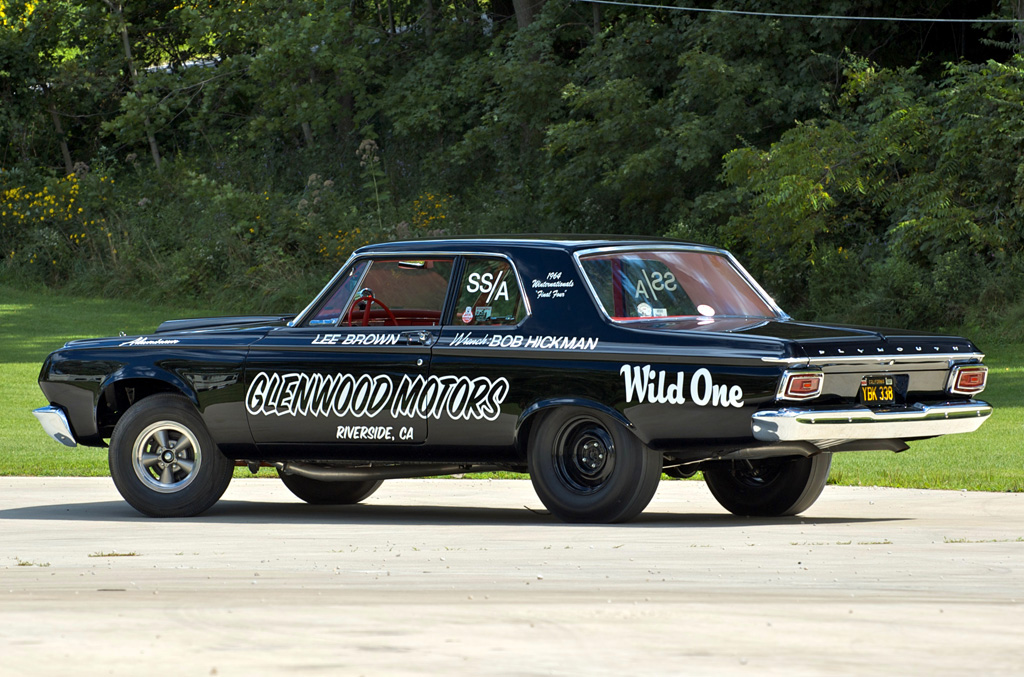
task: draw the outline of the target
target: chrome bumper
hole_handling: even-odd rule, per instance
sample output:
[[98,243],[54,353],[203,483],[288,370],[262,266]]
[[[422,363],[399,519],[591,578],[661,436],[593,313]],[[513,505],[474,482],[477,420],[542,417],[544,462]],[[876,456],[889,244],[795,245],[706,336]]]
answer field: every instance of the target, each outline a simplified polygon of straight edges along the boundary
[[789,408],[756,412],[752,417],[752,431],[755,438],[762,441],[808,441],[831,440],[904,439],[970,432],[977,430],[991,414],[993,408],[985,402],[971,401],[922,404],[886,409],[870,409],[866,407],[855,407],[832,409]]
[[76,447],[77,443],[71,430],[66,416],[63,410],[58,407],[52,406],[46,406],[33,411],[33,413],[39,421],[45,431],[50,437],[64,445],[70,447]]

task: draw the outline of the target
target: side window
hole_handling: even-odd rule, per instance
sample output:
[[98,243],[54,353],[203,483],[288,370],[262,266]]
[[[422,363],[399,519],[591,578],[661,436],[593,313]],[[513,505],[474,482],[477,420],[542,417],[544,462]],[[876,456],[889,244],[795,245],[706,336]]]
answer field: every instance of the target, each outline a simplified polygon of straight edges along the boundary
[[342,326],[439,326],[454,259],[440,259],[374,259],[357,263],[339,286],[330,299],[308,324],[327,324]]
[[[371,295],[375,302],[371,304],[369,323],[364,319],[365,303],[356,298],[357,307],[352,314],[352,325],[396,324],[401,325],[439,326],[453,266],[453,259],[379,259],[373,261],[363,280],[357,293],[362,300]],[[347,317],[342,317],[342,325],[349,323]]]
[[503,259],[491,258],[469,258],[460,285],[458,300],[450,323],[456,325],[479,326],[517,325],[525,316],[525,308],[517,278],[509,262]]
[[335,325],[343,312],[347,312],[348,304],[352,298],[358,283],[367,267],[368,261],[363,260],[355,263],[348,271],[334,292],[328,300],[317,312],[313,318],[308,321],[308,326],[314,326]]

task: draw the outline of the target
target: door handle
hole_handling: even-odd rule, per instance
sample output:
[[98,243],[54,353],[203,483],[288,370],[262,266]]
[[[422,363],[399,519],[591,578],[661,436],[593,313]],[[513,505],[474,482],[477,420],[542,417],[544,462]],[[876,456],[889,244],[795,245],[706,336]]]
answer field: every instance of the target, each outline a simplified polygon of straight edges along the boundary
[[417,345],[430,346],[434,340],[432,333],[421,330],[406,332],[402,335],[406,340],[408,344]]

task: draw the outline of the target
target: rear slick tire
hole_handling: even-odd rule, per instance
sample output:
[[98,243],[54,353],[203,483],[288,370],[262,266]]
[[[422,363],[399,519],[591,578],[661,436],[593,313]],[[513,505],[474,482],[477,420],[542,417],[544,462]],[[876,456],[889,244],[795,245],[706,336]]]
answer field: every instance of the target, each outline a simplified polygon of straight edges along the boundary
[[706,484],[714,497],[725,508],[736,515],[768,517],[796,515],[808,509],[818,498],[827,482],[831,463],[831,453],[824,452],[810,457],[788,457],[748,461],[735,461],[705,469],[703,473]]
[[556,518],[568,522],[612,523],[628,521],[643,511],[653,497],[660,479],[662,466],[661,454],[647,448],[623,425],[602,414],[581,407],[562,407],[548,414],[535,427],[529,443],[528,460],[530,477],[540,500]]

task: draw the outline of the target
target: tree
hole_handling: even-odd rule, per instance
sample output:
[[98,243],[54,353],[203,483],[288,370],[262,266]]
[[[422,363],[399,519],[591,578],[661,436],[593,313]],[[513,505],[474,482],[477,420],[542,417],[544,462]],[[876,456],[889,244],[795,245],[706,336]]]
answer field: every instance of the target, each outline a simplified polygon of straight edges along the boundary
[[906,321],[931,325],[968,316],[980,295],[1013,296],[1017,285],[1006,283],[1006,274],[1020,266],[1024,245],[1024,197],[1018,187],[1024,163],[1024,59],[1016,57],[1006,64],[950,65],[943,81],[928,83],[913,69],[883,69],[853,58],[846,69],[843,91],[831,115],[797,125],[764,151],[747,146],[727,155],[724,174],[747,209],[730,218],[727,229],[730,240],[783,298],[826,312],[837,292],[860,299],[860,311],[868,315],[902,315]]
[[[134,95],[138,98],[140,90],[138,70],[132,51],[132,43],[129,35],[128,26],[124,13],[124,6],[123,2],[112,0],[101,0],[115,18],[117,30],[119,34],[124,52],[124,57]],[[148,113],[143,113],[145,133],[147,138],[154,165],[159,172],[161,164],[161,157],[151,121]]]

